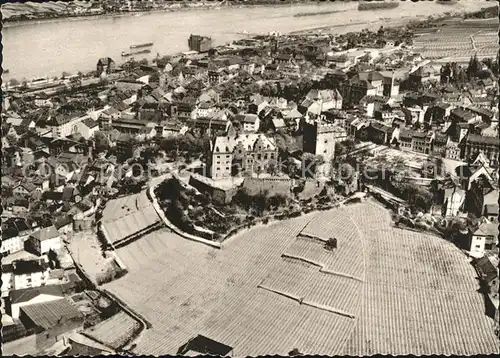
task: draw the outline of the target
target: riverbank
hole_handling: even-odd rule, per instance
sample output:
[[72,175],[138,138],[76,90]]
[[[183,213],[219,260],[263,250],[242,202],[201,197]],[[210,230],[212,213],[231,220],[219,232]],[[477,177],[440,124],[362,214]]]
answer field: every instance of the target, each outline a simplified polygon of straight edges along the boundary
[[[158,13],[164,13],[188,11],[207,10],[219,10],[223,8],[273,8],[287,6],[292,6],[309,5],[310,0],[299,0],[295,2],[288,1],[278,2],[272,2],[259,4],[245,3],[231,3],[226,0],[221,3],[219,1],[212,3],[187,3],[177,4],[164,8],[151,9],[128,11],[122,11],[110,13],[103,13],[74,15],[62,14],[54,16],[29,19],[11,20],[8,17],[3,19],[3,28],[34,24],[53,23],[67,21],[79,21],[101,19],[141,16]],[[339,12],[343,12],[343,10],[338,11],[332,11],[305,13],[297,14],[297,17],[333,14]],[[317,3],[316,6],[328,5],[329,4]]]
[[[215,47],[247,37],[237,32],[245,30],[249,33],[260,33],[277,32],[284,34],[309,32],[323,27],[335,34],[360,31],[366,28],[377,31],[380,26],[391,27],[416,19],[446,12],[447,7],[430,3],[424,7],[412,2],[402,3],[397,9],[389,10],[383,14],[385,21],[377,21],[371,12],[357,11],[357,3],[329,2],[320,4],[313,2],[285,6],[279,5],[246,5],[243,9],[237,6],[226,6],[205,11],[197,11],[193,8],[173,11],[158,11],[133,14],[127,13],[116,15],[78,17],[29,22],[25,25],[12,23],[5,27],[3,33],[3,67],[10,69],[9,73],[1,75],[4,81],[14,78],[19,80],[37,77],[49,77],[60,76],[63,71],[70,74],[93,71],[98,58],[109,57],[118,62],[121,57],[121,52],[129,48],[129,44],[154,42],[151,54],[143,56],[150,61],[158,54],[171,54],[189,50],[187,38],[192,33],[213,37]],[[466,2],[462,1],[456,7],[455,11],[478,12],[482,5],[471,1]],[[322,16],[310,16],[294,17],[299,13],[330,12],[328,11],[342,11]]]
[[117,18],[130,17],[143,16],[156,13],[166,13],[184,11],[209,10],[217,10],[222,6],[218,3],[200,4],[196,6],[191,6],[189,4],[177,4],[181,6],[174,6],[166,8],[128,11],[109,13],[71,15],[63,14],[60,16],[55,16],[44,18],[25,19],[19,20],[9,20],[8,18],[3,20],[3,28],[36,24],[53,23],[68,21],[80,21],[102,19]]

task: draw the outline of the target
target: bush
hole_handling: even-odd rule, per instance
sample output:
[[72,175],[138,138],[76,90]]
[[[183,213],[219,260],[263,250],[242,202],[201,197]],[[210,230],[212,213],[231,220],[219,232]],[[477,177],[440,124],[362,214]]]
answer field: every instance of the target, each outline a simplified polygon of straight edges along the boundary
[[337,239],[335,238],[329,238],[327,242],[326,241],[324,248],[330,251],[331,251],[337,248]]

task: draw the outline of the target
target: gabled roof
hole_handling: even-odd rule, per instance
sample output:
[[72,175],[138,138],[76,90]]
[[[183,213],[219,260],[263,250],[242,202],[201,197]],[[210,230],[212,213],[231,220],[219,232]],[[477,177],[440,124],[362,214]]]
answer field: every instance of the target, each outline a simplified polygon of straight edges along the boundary
[[235,121],[243,123],[250,123],[254,124],[257,121],[258,117],[257,115],[253,114],[239,114],[234,117],[234,119]]
[[475,265],[483,279],[487,282],[489,283],[490,282],[497,277],[498,277],[497,271],[495,266],[491,261],[489,257],[485,256],[478,259],[474,260]]
[[83,315],[75,306],[70,303],[67,299],[63,298],[63,299],[40,303],[23,306],[20,308],[30,319],[35,325],[44,329],[45,330],[49,329],[57,325],[70,320],[83,319]]
[[253,151],[254,147],[258,140],[261,140],[266,150],[275,150],[276,148],[275,143],[266,136],[262,134],[257,134],[254,133],[250,134],[245,134],[234,137],[217,137],[214,142],[213,147],[213,153],[232,153],[235,147],[240,143],[243,145],[244,149],[249,151]]
[[53,296],[64,297],[62,289],[59,285],[50,285],[48,286],[44,286],[33,288],[29,288],[17,290],[13,290],[9,292],[9,295],[11,303],[12,304],[27,302],[40,295],[44,294]]
[[273,118],[272,121],[273,125],[276,129],[281,128],[287,127],[283,119],[281,118]]
[[43,241],[59,237],[59,233],[55,226],[51,226],[46,228],[43,228],[31,234],[31,237],[33,237],[41,241]]
[[469,134],[467,138],[467,142],[483,144],[492,145],[496,145],[497,147],[500,143],[500,139],[497,137],[485,137],[480,135],[474,134]]
[[497,237],[499,233],[498,224],[496,223],[492,223],[486,222],[481,224],[478,228],[473,234],[477,236],[493,236]]

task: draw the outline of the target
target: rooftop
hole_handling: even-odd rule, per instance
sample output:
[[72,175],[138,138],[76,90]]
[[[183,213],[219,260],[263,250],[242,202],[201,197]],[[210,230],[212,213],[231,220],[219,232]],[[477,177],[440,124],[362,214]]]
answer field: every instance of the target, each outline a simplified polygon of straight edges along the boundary
[[79,319],[83,319],[82,315],[76,307],[70,303],[66,298],[62,299],[46,302],[27,305],[20,308],[33,322],[37,326],[47,330],[69,320]]
[[29,288],[9,291],[9,295],[11,304],[27,302],[40,295],[46,295],[64,297],[63,292],[61,286],[57,285],[52,285],[48,286],[43,286],[35,288]]
[[55,226],[51,226],[46,228],[42,228],[39,230],[31,234],[31,236],[41,241],[49,240],[55,238],[59,237],[59,233]]

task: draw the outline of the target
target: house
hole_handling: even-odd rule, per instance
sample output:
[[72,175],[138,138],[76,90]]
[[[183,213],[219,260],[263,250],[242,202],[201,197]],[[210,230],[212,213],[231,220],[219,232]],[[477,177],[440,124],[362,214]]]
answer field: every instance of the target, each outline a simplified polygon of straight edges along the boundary
[[282,118],[272,118],[272,120],[271,121],[273,130],[276,131],[282,130],[287,128],[287,126],[284,119]]
[[116,88],[120,91],[132,91],[137,92],[147,85],[145,83],[138,80],[130,79],[123,79],[115,82],[115,84]]
[[[38,259],[36,260],[17,260],[8,265],[2,266],[2,281],[5,281],[5,289],[11,290],[15,289],[16,290],[44,286],[50,281],[49,268],[49,264],[43,260]],[[2,285],[3,289],[4,285]]]
[[99,122],[95,121],[90,118],[85,118],[82,122],[78,123],[78,130],[82,137],[87,140],[95,135],[96,132],[99,131]]
[[498,270],[499,262],[498,253],[496,253],[472,260],[478,274],[478,277],[487,293],[485,305],[485,314],[495,320],[495,327],[499,327],[499,275]]
[[6,255],[20,251],[24,249],[24,242],[28,239],[30,234],[34,231],[34,226],[31,222],[24,218],[10,218],[2,221],[2,240],[0,252],[1,253]]
[[10,309],[11,317],[15,319],[19,319],[21,306],[22,307],[39,303],[44,303],[64,299],[64,295],[62,290],[60,286],[56,285],[52,285],[48,286],[43,286],[35,288],[29,288],[17,290],[13,290],[9,292]]
[[368,129],[370,125],[370,121],[368,120],[364,120],[360,118],[355,118],[350,122],[348,132],[349,130],[349,135],[357,139],[364,141],[368,140]]
[[301,107],[306,108],[306,112],[316,116],[320,115],[324,111],[332,109],[342,109],[343,98],[337,89],[333,90],[317,90],[313,89],[309,91],[304,100],[301,104]]
[[30,196],[36,188],[32,183],[28,182],[24,182],[18,184],[14,186],[13,190],[13,194],[15,195],[24,196]]
[[499,155],[500,141],[498,137],[484,137],[480,135],[474,134],[469,133],[466,139],[465,148],[465,157],[470,158],[475,156],[480,153],[482,153],[487,157],[489,161],[489,165],[494,166],[498,166]]
[[60,249],[62,246],[62,242],[60,234],[55,226],[52,226],[38,230],[31,234],[25,244],[27,251],[30,251],[40,256],[41,255],[49,252],[51,249],[55,251]]
[[61,137],[66,137],[74,133],[79,133],[79,126],[78,124],[88,118],[88,114],[77,112],[70,114],[60,114],[54,117],[51,122],[52,130],[52,135],[54,138]]
[[223,357],[228,356],[232,356],[233,351],[233,347],[226,345],[201,335],[198,335],[190,340],[179,348],[176,355],[192,356],[199,355],[210,355]]
[[[379,94],[377,87],[373,86],[370,82],[365,79],[361,79],[358,74],[350,79],[346,88],[346,101],[351,105],[357,105],[362,98],[368,95],[374,96]],[[383,95],[383,89],[382,92]]]
[[81,201],[82,197],[78,189],[74,187],[68,186],[67,186],[62,190],[61,200],[64,202],[75,204]]
[[72,233],[73,231],[73,221],[71,217],[67,215],[64,215],[54,220],[54,225],[58,231],[59,233],[64,234]]
[[448,159],[456,160],[460,160],[461,156],[461,150],[459,144],[459,143],[452,141],[449,137],[445,146],[445,157]]
[[224,115],[222,116],[214,116],[207,118],[197,118],[189,121],[188,123],[190,127],[196,129],[202,133],[206,133],[210,135],[221,133],[227,133],[232,124],[230,120]]
[[481,216],[486,217],[489,221],[496,222],[498,221],[499,207],[498,201],[499,193],[498,189],[495,189],[483,196],[483,200],[482,207]]
[[443,207],[442,208],[442,215],[446,217],[450,217],[457,216],[463,207],[465,200],[466,194],[464,190],[456,186],[451,187],[453,188],[445,188]]
[[394,128],[388,126],[382,123],[373,120],[368,128],[368,136],[371,141],[377,144],[388,144],[391,139]]
[[71,303],[67,298],[61,298],[63,299],[53,300],[25,305],[21,306],[19,312],[19,319],[27,329],[33,328],[39,331],[43,331],[45,335],[50,335],[49,331],[54,336],[59,336],[64,333],[71,331],[82,326],[83,325],[84,317],[77,307]]
[[498,236],[499,234],[498,223],[483,222],[471,235],[471,242],[469,255],[475,258],[480,258],[484,256],[486,252],[492,250],[494,246],[498,244]]
[[278,151],[274,141],[262,134],[255,134],[242,134],[235,136],[216,137],[211,146],[210,160],[208,164],[210,171],[211,178],[215,180],[229,178],[234,175],[241,174],[247,175],[258,174],[267,170],[271,165],[275,164],[278,158]]
[[29,202],[27,199],[23,199],[17,198],[14,202],[12,206],[12,211],[13,215],[18,216],[22,216],[26,214],[29,210]]
[[260,121],[259,117],[255,114],[238,114],[233,118],[233,122],[239,123],[244,132],[257,132],[259,128]]

